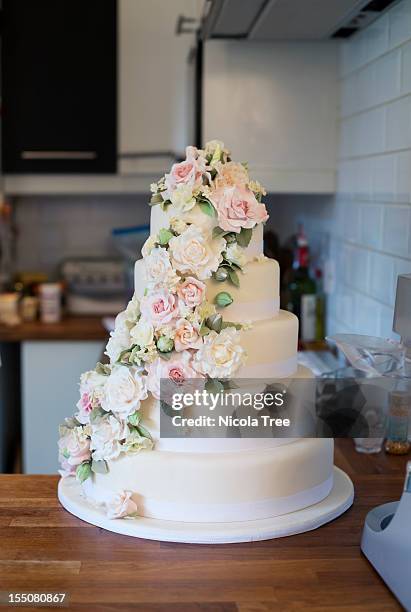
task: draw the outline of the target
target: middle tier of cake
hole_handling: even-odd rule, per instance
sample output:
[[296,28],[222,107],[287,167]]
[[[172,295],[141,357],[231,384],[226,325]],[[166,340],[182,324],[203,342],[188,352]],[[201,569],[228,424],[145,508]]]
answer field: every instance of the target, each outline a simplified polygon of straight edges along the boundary
[[[226,282],[219,282],[211,278],[205,281],[208,301],[212,302],[217,294],[222,291],[228,291],[233,299],[233,303],[224,309],[224,318],[229,321],[242,323],[266,320],[278,314],[279,308],[279,289],[280,275],[278,262],[269,258],[263,257],[247,263],[243,273],[239,272],[240,286],[236,287]],[[146,286],[144,274],[144,259],[139,259],[135,265],[135,290],[137,299],[142,297]]]

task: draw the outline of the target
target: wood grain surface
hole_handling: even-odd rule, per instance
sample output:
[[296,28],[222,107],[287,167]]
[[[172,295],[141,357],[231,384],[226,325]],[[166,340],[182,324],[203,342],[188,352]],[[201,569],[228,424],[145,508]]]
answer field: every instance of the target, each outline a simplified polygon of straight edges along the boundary
[[56,497],[57,476],[0,475],[0,591],[67,591],[70,595],[70,611],[114,611],[229,612],[233,611],[246,612],[317,610],[377,611],[400,610],[400,606],[361,553],[359,546],[363,522],[368,510],[379,504],[399,498],[402,490],[406,458],[386,456],[383,452],[376,456],[358,455],[349,439],[336,443],[336,463],[350,475],[355,484],[355,499],[353,507],[341,517],[317,530],[291,537],[256,543],[222,545],[190,545],[154,542],[109,533],[80,521],[61,508]]
[[103,340],[108,337],[108,333],[104,328],[102,324],[102,317],[92,316],[66,316],[58,323],[45,324],[38,321],[23,323],[19,325],[11,327],[7,327],[2,324],[0,326],[0,342],[19,342],[29,340],[76,340],[80,341],[95,340]]

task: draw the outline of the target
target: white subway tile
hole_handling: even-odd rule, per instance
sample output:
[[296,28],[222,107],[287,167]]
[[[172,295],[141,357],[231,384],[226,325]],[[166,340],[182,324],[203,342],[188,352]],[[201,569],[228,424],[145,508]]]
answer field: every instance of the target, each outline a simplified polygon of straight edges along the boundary
[[365,110],[368,108],[377,104],[376,100],[377,94],[376,71],[376,63],[372,62],[351,76],[355,89],[353,92],[355,110],[360,111]]
[[401,67],[401,57],[400,50],[396,49],[378,59],[375,63],[375,104],[379,104],[395,98],[400,95]]
[[380,329],[380,314],[382,305],[370,298],[357,293],[355,301],[355,332],[359,334],[378,336]]
[[373,181],[374,157],[368,158],[359,158],[352,161],[353,187],[353,193],[355,198],[362,201],[368,201],[372,199],[372,185]]
[[399,337],[398,334],[394,333],[392,329],[393,321],[393,308],[391,307],[381,305],[380,310],[380,321],[379,336],[381,337],[399,341]]
[[395,200],[395,193],[396,189],[395,182],[395,168],[396,158],[394,154],[376,156],[373,160],[373,201],[390,202]]
[[358,90],[357,83],[357,73],[349,75],[341,81],[340,92],[340,109],[341,117],[345,117],[350,115],[357,111],[359,106],[357,99]]
[[362,292],[368,292],[368,267],[369,253],[367,250],[358,248],[347,244],[344,250],[345,254],[344,263],[345,268],[344,271],[344,275],[345,283],[350,287],[358,290]]
[[411,41],[401,48],[402,57],[401,66],[401,94],[406,94],[411,93]]
[[388,205],[384,207],[383,224],[383,250],[396,254],[403,255],[408,255],[409,229],[411,208],[407,206]]
[[389,46],[389,18],[387,13],[379,18],[363,31],[367,41],[367,61],[377,58],[388,50]]
[[386,146],[387,151],[402,149],[405,149],[411,147],[411,97],[407,96],[387,105]]
[[389,19],[389,29],[390,33],[389,38],[390,47],[396,46],[410,39],[411,39],[411,0],[403,0],[392,8],[387,14]]
[[[353,129],[355,130],[354,135],[354,142],[355,154],[362,155],[377,153],[384,151],[385,141],[385,107],[380,107],[366,112],[354,117],[355,121]],[[411,130],[411,105],[410,107],[410,132]]]
[[357,202],[347,202],[345,207],[343,221],[344,225],[343,236],[346,240],[358,243],[360,234],[360,207]]
[[397,202],[408,203],[411,201],[411,151],[403,151],[397,154],[396,153],[395,184],[395,198]]
[[373,204],[363,204],[361,207],[361,219],[360,223],[361,229],[361,243],[365,246],[376,249],[381,248],[382,232],[382,206]]
[[380,253],[370,252],[369,257],[370,272],[369,287],[369,291],[370,295],[388,305],[391,304],[392,296],[392,289],[394,273],[394,261],[392,257]]

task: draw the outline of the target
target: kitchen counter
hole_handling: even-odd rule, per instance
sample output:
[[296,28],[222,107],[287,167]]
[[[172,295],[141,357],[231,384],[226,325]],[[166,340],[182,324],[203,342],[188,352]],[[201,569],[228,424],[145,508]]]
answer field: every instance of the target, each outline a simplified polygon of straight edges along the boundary
[[38,321],[25,323],[12,327],[0,325],[0,342],[19,342],[35,340],[42,340],[46,341],[55,340],[79,341],[102,340],[108,337],[108,333],[103,326],[101,316],[66,316],[61,322],[53,324],[45,324]]
[[355,453],[351,439],[336,442],[336,463],[348,473],[355,483],[355,504],[343,516],[317,530],[283,539],[243,544],[219,545],[186,545],[140,540],[107,532],[78,520],[60,507],[56,497],[57,476],[0,475],[0,591],[68,591],[71,598],[70,610],[100,609],[104,605],[117,610],[161,610],[217,612],[287,610],[344,610],[385,611],[402,609],[379,577],[362,555],[359,546],[363,523],[368,510],[377,505],[400,497],[403,484],[406,457],[391,457],[381,453],[375,457]]

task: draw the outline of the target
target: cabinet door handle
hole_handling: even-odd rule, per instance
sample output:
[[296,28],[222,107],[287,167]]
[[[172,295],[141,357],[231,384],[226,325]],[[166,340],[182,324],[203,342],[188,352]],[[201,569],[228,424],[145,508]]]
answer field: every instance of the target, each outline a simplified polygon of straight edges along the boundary
[[22,151],[21,158],[27,160],[95,160],[97,157],[97,151]]

